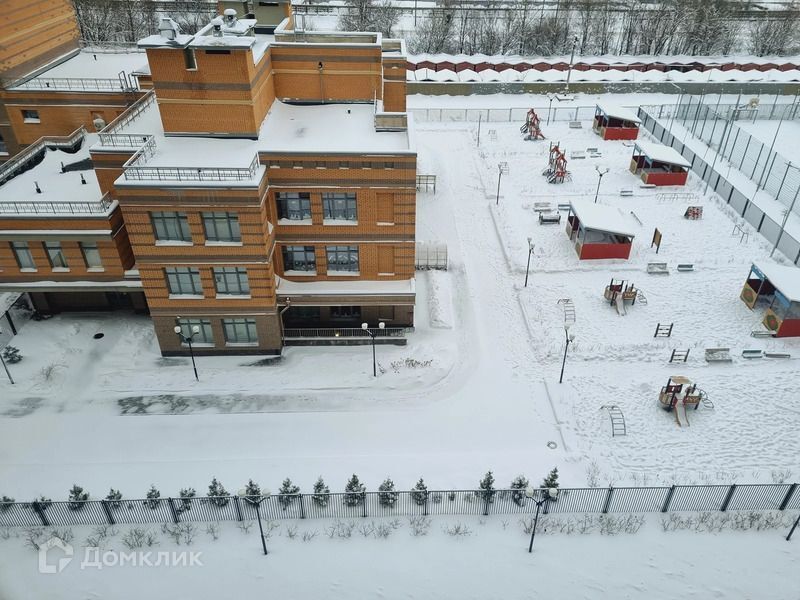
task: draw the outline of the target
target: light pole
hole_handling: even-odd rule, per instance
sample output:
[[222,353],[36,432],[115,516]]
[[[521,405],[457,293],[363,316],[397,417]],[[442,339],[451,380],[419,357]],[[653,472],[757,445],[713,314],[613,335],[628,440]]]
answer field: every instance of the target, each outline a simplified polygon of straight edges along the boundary
[[597,203],[598,199],[599,191],[602,179],[605,174],[609,172],[609,168],[602,169],[596,165],[595,168],[598,173],[599,177],[594,200],[594,203]]
[[[365,321],[361,326],[364,331],[371,337],[373,354],[373,376],[377,377],[376,359],[375,340],[377,333],[372,329],[368,325]],[[378,330],[383,330],[385,327],[385,322],[378,322]]]
[[262,523],[260,515],[260,505],[262,502],[270,497],[271,493],[268,489],[262,490],[261,495],[255,497],[247,495],[246,490],[241,488],[238,493],[239,497],[244,497],[246,501],[253,503],[256,508],[257,517],[259,528],[263,551],[264,555],[268,555],[265,538],[264,536]]
[[498,165],[498,180],[496,198],[496,205],[499,205],[499,197],[501,178],[503,174],[509,174],[509,168],[507,162],[499,162]]
[[532,254],[535,246],[532,242],[532,237],[527,237],[528,245],[528,256],[526,269],[526,273],[524,287],[527,287],[528,283],[530,263]]
[[[8,368],[6,363],[2,355],[2,353],[0,353],[0,362],[1,362],[11,384],[15,384],[15,383]],[[3,331],[4,330],[0,329],[0,335],[2,335]]]
[[183,343],[187,343],[189,348],[195,377],[198,382],[199,379],[194,356],[192,342],[195,336],[200,333],[200,327],[196,325],[191,327],[191,335],[185,336],[182,332],[181,326],[177,325],[174,328],[174,332],[176,333]]
[[[526,490],[526,496],[534,501],[536,505],[536,510],[529,546],[529,553],[533,552],[532,551],[538,521],[539,513],[542,505],[552,499],[555,500],[558,494],[558,488],[547,488],[543,490],[539,490],[529,486]],[[535,497],[537,492],[541,492],[541,498],[537,500]]]
[[563,383],[563,377],[568,348],[570,344],[574,341],[575,335],[569,333],[570,323],[564,323],[565,337],[566,341],[560,376],[559,383]]
[[573,61],[576,47],[579,40],[578,36],[576,35],[573,40],[571,55],[569,65],[566,83],[565,93],[569,95],[569,88],[572,66],[573,68]]
[[547,120],[547,125],[551,124],[550,123],[551,111],[552,107],[552,103],[555,96],[551,93],[547,94],[549,101]]

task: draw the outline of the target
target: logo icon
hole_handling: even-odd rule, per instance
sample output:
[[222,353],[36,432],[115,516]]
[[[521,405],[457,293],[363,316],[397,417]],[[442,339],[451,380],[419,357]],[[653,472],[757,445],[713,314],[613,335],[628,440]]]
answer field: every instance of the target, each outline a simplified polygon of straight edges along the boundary
[[[64,570],[71,561],[74,553],[73,547],[69,544],[57,537],[51,537],[39,546],[38,555],[38,568],[40,573],[45,574],[52,574],[59,573]],[[59,555],[63,555],[57,559],[57,564],[55,561]]]

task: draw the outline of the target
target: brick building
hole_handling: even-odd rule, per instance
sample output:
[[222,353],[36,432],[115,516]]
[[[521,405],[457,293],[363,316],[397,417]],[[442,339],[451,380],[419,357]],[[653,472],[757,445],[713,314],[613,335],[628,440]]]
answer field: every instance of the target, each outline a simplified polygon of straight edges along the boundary
[[[86,134],[80,152],[91,146],[91,190],[83,183],[77,194],[103,204],[114,253],[104,237],[106,283],[97,283],[96,271],[69,268],[71,275],[100,286],[104,301],[140,308],[139,289],[144,293],[163,354],[188,352],[173,330],[178,325],[186,335],[197,328],[193,346],[198,353],[278,353],[284,344],[365,340],[360,323],[387,326],[382,335],[399,335],[414,322],[415,152],[405,101],[405,44],[374,33],[306,32],[298,37],[288,16],[271,35],[258,33],[256,19],[238,18],[231,9],[192,36],[178,32],[169,20],[162,21],[160,34],[140,40],[149,64],[148,84],[153,88],[98,134]],[[41,273],[21,265],[47,258],[48,247],[32,233],[46,227],[0,208],[0,230],[14,230],[14,240],[0,241],[0,288],[30,291],[41,285]],[[43,195],[29,189],[45,162],[8,182],[33,195],[27,201],[42,204]],[[52,310],[78,306],[50,288],[36,300]],[[90,228],[88,216],[74,217],[57,232]],[[71,233],[76,242],[66,263],[78,264],[84,235]],[[66,273],[48,262],[47,277],[61,279]],[[29,243],[31,259],[17,246],[10,241]]]

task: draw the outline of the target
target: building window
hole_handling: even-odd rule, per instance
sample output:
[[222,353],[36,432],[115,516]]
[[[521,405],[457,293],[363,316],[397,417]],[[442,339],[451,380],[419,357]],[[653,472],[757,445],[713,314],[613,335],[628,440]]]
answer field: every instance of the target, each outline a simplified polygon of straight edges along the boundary
[[185,213],[175,212],[151,212],[151,220],[155,239],[161,241],[172,241],[191,242],[192,239],[187,217]]
[[40,118],[38,110],[22,110],[23,122],[26,123],[40,123]]
[[87,268],[102,268],[102,262],[97,243],[89,242],[81,242],[79,243],[83,256]]
[[11,248],[20,269],[35,269],[36,267],[27,242],[11,242]]
[[255,319],[242,318],[236,319],[223,319],[222,322],[226,343],[231,344],[257,344],[258,342]]
[[0,155],[4,155],[8,154],[8,150],[7,145],[2,135],[0,133]]
[[287,326],[293,327],[312,326],[319,325],[320,321],[320,308],[312,306],[298,306],[292,305],[290,309],[285,313],[284,320]]
[[334,271],[353,272],[359,271],[359,265],[358,246],[327,246],[327,253],[328,272]]
[[171,295],[203,295],[199,269],[193,268],[174,267],[165,269],[168,289]]
[[186,47],[188,48],[184,48],[183,52],[185,64],[185,68],[188,70],[197,70],[195,51],[195,49]]
[[214,344],[213,332],[210,320],[204,319],[182,319],[176,319],[176,324],[181,327],[181,333],[184,337],[188,337],[192,335],[194,326],[200,330],[192,339],[193,343]]
[[213,269],[216,290],[217,294],[228,295],[249,295],[250,291],[247,272],[247,268],[237,267],[219,267]]
[[297,271],[316,272],[316,262],[314,246],[283,246],[283,257],[284,271]]
[[63,252],[62,247],[60,242],[44,242],[44,248],[47,254],[51,267],[55,269],[57,268],[62,269],[68,268],[67,262]]
[[334,220],[357,221],[357,202],[355,193],[325,193],[322,195],[323,209],[323,215],[325,220]]
[[298,220],[308,220],[312,219],[310,194],[302,192],[298,193],[282,193],[276,193],[276,200],[279,219]]
[[361,320],[361,306],[332,306],[330,309],[330,316],[331,320]]
[[206,239],[210,241],[237,242],[241,242],[241,236],[239,223],[237,213],[221,212],[213,212],[209,213],[202,213]]

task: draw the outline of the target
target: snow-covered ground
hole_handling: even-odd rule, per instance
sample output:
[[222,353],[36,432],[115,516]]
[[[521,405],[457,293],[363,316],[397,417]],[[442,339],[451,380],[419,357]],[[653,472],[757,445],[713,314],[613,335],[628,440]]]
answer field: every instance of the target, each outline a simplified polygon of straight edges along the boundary
[[774,120],[746,121],[736,121],[736,126],[755,137],[769,148],[774,143],[774,151],[796,164],[800,161],[800,148],[796,142],[800,136],[800,122],[789,120],[780,121]]
[[[785,514],[774,529],[756,530],[765,523],[760,520],[747,529],[708,533],[702,524],[696,533],[697,519],[687,529],[665,532],[662,519],[672,528],[668,517],[611,517],[604,526],[605,531],[621,528],[615,535],[601,533],[599,519],[593,517],[588,534],[577,531],[591,522],[586,518],[541,518],[532,554],[527,553],[529,538],[517,518],[432,518],[427,527],[417,524],[418,536],[407,519],[361,519],[353,522],[309,521],[266,523],[268,556],[262,554],[257,525],[222,523],[209,530],[201,523],[178,544],[157,526],[145,528],[154,534],[157,545],[129,551],[121,541],[132,528],[123,526],[103,541],[94,567],[80,568],[85,557],[95,561],[95,550],[86,553],[86,538],[98,536],[91,528],[79,527],[60,532],[74,535],[72,560],[59,573],[39,574],[37,553],[25,544],[26,533],[11,532],[8,540],[0,536],[0,597],[10,599],[113,598],[117,600],[137,600],[141,598],[204,598],[213,596],[353,599],[357,598],[462,599],[553,597],[583,599],[628,598],[671,599],[680,598],[738,598],[796,600],[798,591],[797,573],[800,568],[800,542],[784,540],[791,515]],[[192,566],[139,566],[155,563],[160,552]],[[51,549],[47,564],[54,566],[65,556],[59,549]],[[720,515],[715,515],[705,524],[712,527]]]

